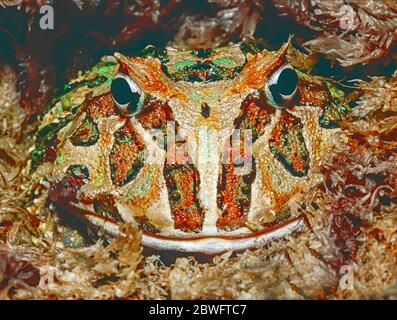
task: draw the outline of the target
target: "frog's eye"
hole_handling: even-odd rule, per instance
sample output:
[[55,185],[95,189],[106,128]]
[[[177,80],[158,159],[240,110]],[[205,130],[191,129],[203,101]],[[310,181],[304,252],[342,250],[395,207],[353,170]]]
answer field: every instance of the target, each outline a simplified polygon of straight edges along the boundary
[[130,116],[137,114],[140,110],[142,106],[142,99],[143,95],[142,91],[138,86],[131,78],[124,74],[120,73],[113,79],[111,86],[111,92],[114,100],[123,115]]
[[272,75],[267,82],[265,86],[265,92],[268,99],[271,104],[277,107],[285,107],[289,106],[293,98],[297,91],[298,79],[297,73],[293,67],[289,64],[285,64],[275,72]]

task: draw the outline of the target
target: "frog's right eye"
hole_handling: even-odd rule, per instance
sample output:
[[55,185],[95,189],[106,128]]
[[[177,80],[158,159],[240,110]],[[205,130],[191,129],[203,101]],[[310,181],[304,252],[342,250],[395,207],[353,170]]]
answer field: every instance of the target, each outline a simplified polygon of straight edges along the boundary
[[141,110],[143,93],[136,83],[127,75],[120,73],[113,79],[111,86],[111,92],[114,100],[123,115],[132,116],[136,114]]
[[290,64],[285,64],[273,73],[267,82],[265,86],[265,92],[267,97],[270,104],[276,107],[283,108],[290,106],[293,99],[297,91],[298,83],[298,78],[297,74],[295,70]]

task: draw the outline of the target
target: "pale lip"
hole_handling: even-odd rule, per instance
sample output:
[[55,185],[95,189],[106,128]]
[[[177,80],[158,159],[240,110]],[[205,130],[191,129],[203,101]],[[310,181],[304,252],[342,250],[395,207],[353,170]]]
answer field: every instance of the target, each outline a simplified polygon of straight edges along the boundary
[[[187,237],[164,236],[145,231],[142,232],[142,243],[144,247],[151,248],[155,250],[162,251],[193,253],[200,253],[208,255],[214,255],[230,251],[241,251],[249,249],[257,248],[270,241],[284,237],[293,232],[304,228],[306,221],[300,216],[284,220],[276,225],[257,232],[229,235],[225,234],[219,235],[195,235]],[[70,204],[68,204],[67,210],[84,217],[87,221],[96,225],[101,225],[108,234],[115,236],[120,235],[119,227],[118,223],[110,219],[87,211]]]
[[290,233],[305,226],[302,218],[298,217],[293,219],[288,220],[270,229],[266,229],[262,231],[249,234],[242,236],[206,236],[191,238],[177,238],[160,236],[145,232],[143,232],[143,245],[160,251],[166,250],[169,251],[173,251],[195,253],[201,253],[209,255],[213,255],[223,253],[229,251],[241,251],[259,247],[269,241],[283,237]]

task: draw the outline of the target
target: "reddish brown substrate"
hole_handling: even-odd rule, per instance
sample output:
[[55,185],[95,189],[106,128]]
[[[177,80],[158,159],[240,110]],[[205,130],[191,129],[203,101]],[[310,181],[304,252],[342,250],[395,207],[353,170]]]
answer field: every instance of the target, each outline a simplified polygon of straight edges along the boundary
[[12,282],[14,282],[14,286],[19,286],[17,285],[35,287],[39,284],[40,280],[40,271],[34,266],[29,262],[24,260],[20,260],[13,256],[8,252],[4,250],[0,250],[0,289],[4,288]]

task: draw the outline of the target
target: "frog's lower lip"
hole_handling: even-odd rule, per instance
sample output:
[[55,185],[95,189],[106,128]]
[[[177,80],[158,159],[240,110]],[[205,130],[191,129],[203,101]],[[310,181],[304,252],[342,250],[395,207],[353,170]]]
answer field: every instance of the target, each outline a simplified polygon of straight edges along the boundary
[[229,251],[242,251],[248,249],[259,247],[268,241],[283,237],[293,231],[304,227],[304,221],[299,216],[298,218],[290,219],[271,228],[267,228],[259,232],[254,232],[240,236],[236,235],[232,236],[223,235],[201,236],[186,238],[182,238],[161,236],[151,233],[143,232],[143,245],[160,251],[164,250],[194,253],[200,253],[210,255],[220,254]]
[[[199,253],[209,255],[213,255],[223,253],[229,251],[241,251],[259,247],[269,241],[283,237],[296,230],[301,229],[305,226],[303,217],[295,217],[287,219],[274,226],[266,228],[260,231],[247,233],[234,233],[231,235],[226,234],[214,235],[194,235],[187,237],[180,237],[159,235],[146,231],[142,231],[142,242],[143,246],[160,251],[172,251],[194,253]],[[78,208],[73,205],[67,205],[66,209],[80,216],[82,216],[91,223],[101,226],[105,231],[114,236],[120,235],[119,226],[117,222],[113,220],[93,213],[84,209]]]

